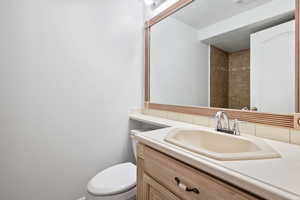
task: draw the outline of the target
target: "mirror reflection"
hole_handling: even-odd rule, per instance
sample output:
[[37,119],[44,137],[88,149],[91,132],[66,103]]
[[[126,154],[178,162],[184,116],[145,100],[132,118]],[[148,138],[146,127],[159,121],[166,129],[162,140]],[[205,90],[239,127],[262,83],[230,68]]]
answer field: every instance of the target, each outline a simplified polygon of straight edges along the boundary
[[228,1],[212,0],[195,0],[190,4],[151,27],[150,54],[150,102],[162,104],[224,108],[250,110],[264,112],[289,114],[295,112],[295,22],[294,18],[295,0],[232,0]]

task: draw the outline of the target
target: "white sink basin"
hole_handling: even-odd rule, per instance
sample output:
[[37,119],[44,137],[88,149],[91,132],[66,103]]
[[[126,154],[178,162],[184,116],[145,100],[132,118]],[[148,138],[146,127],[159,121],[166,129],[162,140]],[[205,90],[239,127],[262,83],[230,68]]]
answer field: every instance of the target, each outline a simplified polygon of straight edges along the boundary
[[263,141],[258,138],[248,138],[220,133],[213,131],[201,130],[195,129],[177,128],[170,131],[165,140],[170,143],[183,148],[202,155],[219,160],[243,160],[264,159],[277,158],[281,157],[279,153],[274,150],[271,146],[267,144]]

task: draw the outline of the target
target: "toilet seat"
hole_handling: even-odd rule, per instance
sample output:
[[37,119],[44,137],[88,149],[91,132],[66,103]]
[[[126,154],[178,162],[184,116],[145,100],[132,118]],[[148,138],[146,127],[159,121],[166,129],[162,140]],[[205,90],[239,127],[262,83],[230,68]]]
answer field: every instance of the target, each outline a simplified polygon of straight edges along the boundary
[[124,164],[119,164],[106,169],[99,173],[93,178],[91,180],[88,184],[87,188],[89,193],[93,195],[99,196],[103,196],[114,195],[129,191],[129,190],[133,189],[136,185],[136,167],[134,164],[130,163],[122,163]]

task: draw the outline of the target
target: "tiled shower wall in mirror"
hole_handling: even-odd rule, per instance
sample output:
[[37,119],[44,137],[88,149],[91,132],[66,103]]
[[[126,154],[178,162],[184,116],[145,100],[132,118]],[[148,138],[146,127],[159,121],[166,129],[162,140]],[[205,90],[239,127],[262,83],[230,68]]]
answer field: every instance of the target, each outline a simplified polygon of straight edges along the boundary
[[228,108],[237,109],[241,109],[245,107],[250,107],[250,49],[243,50],[236,52],[226,52],[218,48],[211,46],[210,61],[211,66],[210,79],[210,95],[211,99],[210,106],[213,107]]

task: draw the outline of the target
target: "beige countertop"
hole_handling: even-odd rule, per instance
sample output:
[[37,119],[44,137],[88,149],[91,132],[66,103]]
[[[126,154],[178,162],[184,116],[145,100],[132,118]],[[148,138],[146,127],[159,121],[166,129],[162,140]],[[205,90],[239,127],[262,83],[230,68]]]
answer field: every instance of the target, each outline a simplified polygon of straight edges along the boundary
[[[130,119],[166,128],[141,133],[136,136],[137,140],[149,146],[184,162],[194,167],[207,172],[217,177],[264,198],[275,200],[300,200],[300,146],[276,141],[259,138],[267,143],[280,153],[282,157],[274,159],[254,160],[232,161],[219,161],[191,152],[179,147],[166,142],[164,140],[169,131],[175,127],[190,127],[207,130],[212,129],[207,127],[193,125],[185,123],[136,113],[130,115]],[[239,137],[249,137],[247,136],[236,136]]]

